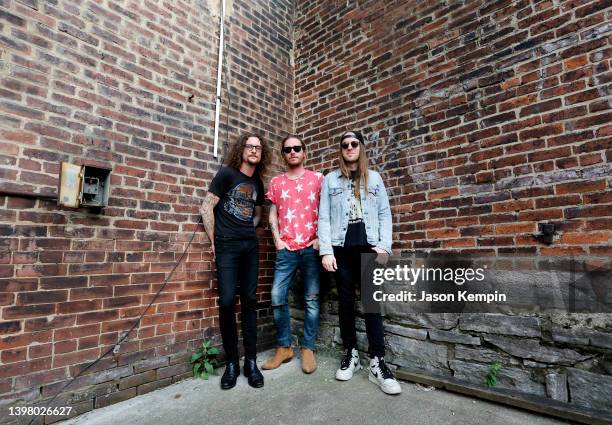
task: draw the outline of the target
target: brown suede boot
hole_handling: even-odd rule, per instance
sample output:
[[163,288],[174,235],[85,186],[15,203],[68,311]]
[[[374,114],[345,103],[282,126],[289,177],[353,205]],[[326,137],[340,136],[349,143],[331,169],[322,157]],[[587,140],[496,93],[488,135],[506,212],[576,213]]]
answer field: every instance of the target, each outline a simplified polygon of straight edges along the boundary
[[273,357],[271,358],[262,365],[262,369],[267,370],[275,369],[279,367],[283,363],[289,362],[293,357],[293,349],[290,347],[277,347],[276,351]]
[[314,353],[311,349],[305,348],[301,348],[301,366],[304,373],[309,374],[314,372],[317,368],[316,360]]

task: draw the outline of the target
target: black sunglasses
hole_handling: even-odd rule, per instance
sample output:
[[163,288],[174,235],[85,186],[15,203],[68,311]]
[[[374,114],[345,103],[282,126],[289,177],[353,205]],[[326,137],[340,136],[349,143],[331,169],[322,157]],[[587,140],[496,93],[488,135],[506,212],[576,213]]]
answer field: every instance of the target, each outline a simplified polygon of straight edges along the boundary
[[289,154],[292,150],[297,153],[302,151],[302,147],[301,145],[297,145],[295,146],[287,146],[283,147],[283,151],[285,154]]
[[351,141],[350,143],[348,142],[343,142],[341,145],[342,149],[348,149],[349,145],[354,149],[358,147],[359,146],[359,142],[357,141]]

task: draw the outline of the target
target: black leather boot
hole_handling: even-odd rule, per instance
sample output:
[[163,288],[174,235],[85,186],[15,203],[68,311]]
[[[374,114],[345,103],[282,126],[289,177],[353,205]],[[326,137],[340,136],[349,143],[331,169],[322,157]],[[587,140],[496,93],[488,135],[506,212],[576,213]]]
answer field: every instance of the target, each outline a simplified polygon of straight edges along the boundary
[[251,387],[258,388],[262,387],[264,384],[264,378],[257,366],[255,359],[245,359],[244,368],[244,376],[248,378],[248,383]]
[[240,373],[239,361],[227,362],[226,368],[223,375],[221,379],[221,389],[231,389],[236,385],[237,379]]

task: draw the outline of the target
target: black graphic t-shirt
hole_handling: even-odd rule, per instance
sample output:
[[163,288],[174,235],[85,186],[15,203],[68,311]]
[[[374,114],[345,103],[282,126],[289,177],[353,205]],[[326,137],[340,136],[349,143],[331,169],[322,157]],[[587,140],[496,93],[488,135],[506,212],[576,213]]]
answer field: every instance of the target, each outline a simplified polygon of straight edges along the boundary
[[214,209],[215,221],[215,236],[220,236],[239,239],[256,237],[255,228],[253,224],[254,208],[263,204],[264,198],[264,190],[262,180],[256,175],[250,177],[233,168],[227,167],[222,167],[212,180],[208,191],[221,198]]

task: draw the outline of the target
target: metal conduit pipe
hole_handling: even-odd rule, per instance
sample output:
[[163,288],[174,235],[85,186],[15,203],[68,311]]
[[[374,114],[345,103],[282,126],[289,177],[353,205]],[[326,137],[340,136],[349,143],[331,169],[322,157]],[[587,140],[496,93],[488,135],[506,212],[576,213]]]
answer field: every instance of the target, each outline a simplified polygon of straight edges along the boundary
[[221,78],[223,62],[224,33],[224,31],[225,0],[221,0],[220,27],[218,58],[217,80],[216,95],[215,121],[213,154],[215,158],[217,158],[218,144],[219,122],[221,102]]

